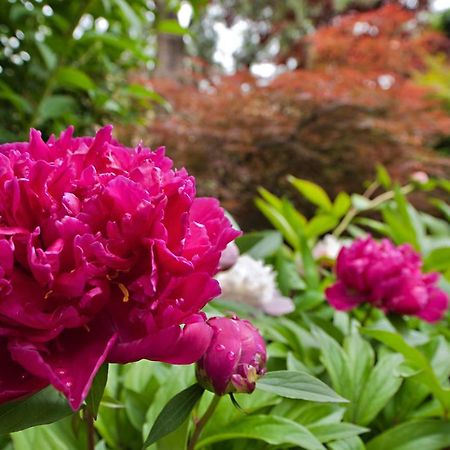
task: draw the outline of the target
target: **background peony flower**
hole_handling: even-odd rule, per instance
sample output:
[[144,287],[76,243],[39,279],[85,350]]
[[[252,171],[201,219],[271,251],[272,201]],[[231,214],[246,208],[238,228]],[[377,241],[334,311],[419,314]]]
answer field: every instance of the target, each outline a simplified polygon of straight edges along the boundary
[[239,233],[231,227],[217,201],[211,198],[195,198],[195,181],[184,169],[175,170],[161,148],[154,152],[139,145],[136,149],[126,148],[111,138],[112,126],[106,126],[93,137],[74,138],[72,127],[45,143],[37,130],[31,130],[29,142],[0,145],[0,355],[2,362],[0,370],[0,402],[8,401],[40,389],[49,383],[66,395],[73,409],[78,409],[88,392],[94,376],[103,362],[127,363],[144,358],[178,364],[192,363],[200,357],[209,345],[212,331],[200,309],[220,292],[218,282],[212,278],[217,271],[221,252]]
[[419,254],[415,252],[409,244],[397,246],[385,238],[379,243],[370,237],[366,239],[358,239],[349,247],[344,247],[339,254],[336,267],[337,282],[326,290],[326,296],[329,303],[338,310],[346,311],[366,302],[380,308],[385,312],[398,314],[415,315],[429,322],[434,322],[441,319],[448,307],[448,295],[436,286],[439,277],[437,273],[424,274],[421,270],[422,263]]
[[197,378],[200,384],[218,395],[222,395],[233,392],[250,393],[254,390],[257,379],[265,373],[265,366],[267,357],[265,343],[258,331],[250,322],[236,318],[219,317],[209,319],[208,323],[213,331],[213,336],[209,348],[198,362],[196,369]]
[[262,310],[268,314],[276,316],[291,313],[295,308],[294,304],[291,299],[283,296],[277,288],[275,274],[271,266],[262,264],[264,263],[254,259],[248,255],[241,255],[231,269],[227,271],[219,273],[216,277],[221,287],[222,292],[221,297],[226,298],[255,307]]

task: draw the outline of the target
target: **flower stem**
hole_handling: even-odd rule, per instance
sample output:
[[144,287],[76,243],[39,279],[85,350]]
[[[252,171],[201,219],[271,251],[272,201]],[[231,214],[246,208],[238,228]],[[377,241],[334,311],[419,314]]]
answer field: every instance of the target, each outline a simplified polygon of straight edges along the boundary
[[[370,200],[370,205],[369,209],[373,209],[379,206],[383,203],[387,201],[392,200],[395,196],[395,192],[391,190],[379,195],[371,200],[370,199],[371,196],[379,186],[375,181],[362,195]],[[346,230],[348,226],[355,217],[359,212],[356,208],[352,207],[349,210],[342,220],[333,233],[333,236],[337,238]],[[400,192],[405,195],[410,194],[414,189],[414,185],[408,184],[400,188]]]
[[221,398],[220,396],[214,395],[214,396],[211,402],[203,416],[196,422],[194,430],[188,445],[187,450],[194,450],[197,442],[205,426],[209,420],[212,416]]
[[90,408],[86,408],[84,411],[84,417],[83,417],[86,424],[87,436],[87,450],[94,450],[95,448],[95,435],[94,418],[92,412],[88,409]]

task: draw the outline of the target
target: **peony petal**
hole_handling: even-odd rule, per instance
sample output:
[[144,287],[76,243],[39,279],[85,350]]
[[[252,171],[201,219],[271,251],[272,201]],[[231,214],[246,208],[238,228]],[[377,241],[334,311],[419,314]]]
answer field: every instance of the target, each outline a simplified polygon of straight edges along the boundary
[[210,343],[212,335],[212,330],[204,321],[187,324],[182,330],[179,326],[173,326],[148,335],[143,338],[129,342],[118,342],[113,348],[109,357],[109,361],[119,363],[125,363],[142,359],[146,359],[165,362],[172,364],[190,364],[196,361],[204,354]]
[[109,353],[117,338],[106,321],[97,320],[89,324],[90,329],[83,328],[67,330],[46,346],[36,344],[19,339],[11,339],[9,349],[14,360],[31,373],[47,381],[66,396],[73,410],[78,410],[88,393],[95,375],[99,368],[107,359]]
[[295,310],[295,306],[294,302],[290,298],[279,295],[273,298],[270,303],[263,304],[263,308],[264,312],[270,315],[275,316],[279,316],[291,313]]
[[34,376],[13,360],[7,348],[7,341],[0,338],[0,359],[1,363],[0,378],[0,404],[17,399],[24,396],[29,395],[47,386],[48,382],[46,380]]

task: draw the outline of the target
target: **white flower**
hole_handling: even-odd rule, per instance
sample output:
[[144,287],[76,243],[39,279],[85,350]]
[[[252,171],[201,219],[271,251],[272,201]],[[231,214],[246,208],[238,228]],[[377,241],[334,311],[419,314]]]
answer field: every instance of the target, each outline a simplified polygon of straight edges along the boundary
[[219,273],[216,277],[222,289],[222,297],[252,306],[258,308],[271,315],[279,315],[286,314],[293,311],[295,307],[291,299],[283,296],[277,288],[275,274],[271,266],[265,264],[247,255],[241,255],[230,270]]
[[324,259],[328,259],[335,260],[337,257],[343,245],[343,243],[331,234],[326,234],[315,246],[312,251],[312,255],[315,260]]

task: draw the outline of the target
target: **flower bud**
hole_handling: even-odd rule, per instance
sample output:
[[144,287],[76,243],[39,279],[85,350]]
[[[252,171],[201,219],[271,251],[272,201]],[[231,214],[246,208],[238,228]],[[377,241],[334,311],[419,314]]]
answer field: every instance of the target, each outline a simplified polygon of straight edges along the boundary
[[205,388],[219,395],[236,392],[243,393],[250,393],[254,390],[257,379],[265,373],[266,355],[266,349],[264,341],[258,331],[250,322],[236,318],[217,317],[209,319],[207,323],[213,328],[213,336],[209,347],[197,364],[196,373],[199,383]]

